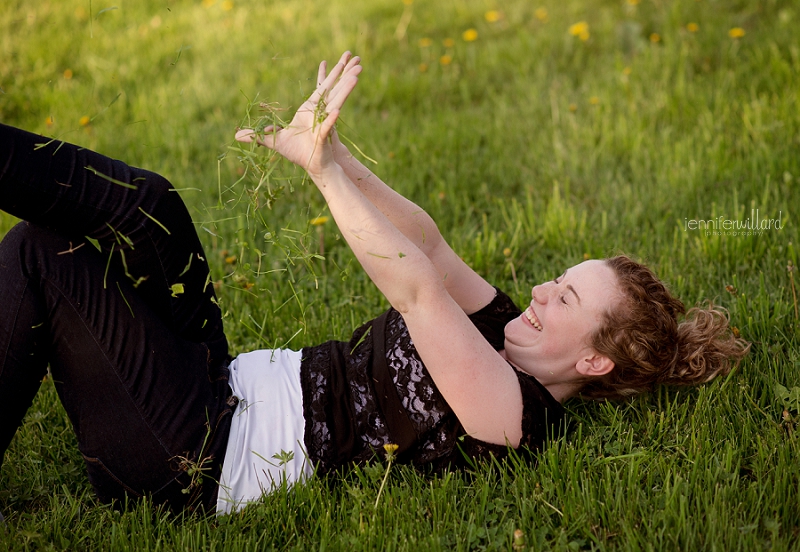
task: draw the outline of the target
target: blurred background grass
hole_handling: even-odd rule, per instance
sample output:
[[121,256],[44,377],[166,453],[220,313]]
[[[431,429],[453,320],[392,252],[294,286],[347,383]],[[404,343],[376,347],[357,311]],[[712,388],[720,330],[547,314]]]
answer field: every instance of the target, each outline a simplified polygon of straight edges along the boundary
[[[375,172],[430,212],[461,256],[523,304],[533,284],[553,277],[581,259],[625,252],[647,261],[689,305],[709,298],[729,308],[736,331],[754,343],[751,355],[732,376],[698,390],[663,391],[620,405],[570,403],[574,430],[551,447],[535,466],[484,466],[473,474],[432,477],[398,469],[378,509],[372,510],[382,466],[360,469],[337,481],[316,481],[290,493],[278,493],[243,515],[219,520],[177,520],[141,505],[120,514],[94,504],[70,430],[51,385],[47,383],[6,458],[0,477],[0,507],[10,522],[2,541],[18,549],[344,548],[359,549],[508,549],[518,528],[535,549],[758,548],[791,549],[800,534],[796,420],[799,406],[775,385],[800,394],[797,305],[787,264],[797,265],[797,180],[800,176],[799,6],[788,0],[417,1],[383,0],[251,2],[237,1],[7,1],[0,10],[0,121],[82,145],[167,176],[187,201],[209,253],[233,351],[281,345],[297,348],[331,338],[342,338],[387,305],[359,269],[332,223],[310,224],[325,213],[324,202],[293,168],[280,165],[269,185],[287,188],[271,207],[229,147],[252,99],[292,109],[312,90],[316,64],[348,48],[364,58],[365,71],[343,114],[340,131],[376,162]],[[754,236],[708,236],[685,228],[687,219],[747,219],[755,208],[761,218],[781,218],[783,228]],[[0,214],[3,231],[15,221]]]

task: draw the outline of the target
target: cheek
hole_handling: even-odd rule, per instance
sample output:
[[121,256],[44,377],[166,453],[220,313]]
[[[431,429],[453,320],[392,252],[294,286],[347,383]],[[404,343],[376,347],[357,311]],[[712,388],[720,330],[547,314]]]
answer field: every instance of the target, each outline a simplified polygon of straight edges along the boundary
[[585,325],[573,322],[559,326],[559,331],[551,333],[545,343],[542,343],[543,351],[553,354],[559,354],[563,355],[571,353],[583,348],[584,340],[586,329]]

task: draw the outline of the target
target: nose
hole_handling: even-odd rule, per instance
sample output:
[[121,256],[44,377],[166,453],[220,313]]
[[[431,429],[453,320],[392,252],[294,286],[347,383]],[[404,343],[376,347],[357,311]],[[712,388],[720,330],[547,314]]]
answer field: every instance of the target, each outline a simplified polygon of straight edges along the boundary
[[546,303],[548,298],[547,286],[545,284],[541,284],[533,287],[532,292],[532,297],[535,302],[542,304]]

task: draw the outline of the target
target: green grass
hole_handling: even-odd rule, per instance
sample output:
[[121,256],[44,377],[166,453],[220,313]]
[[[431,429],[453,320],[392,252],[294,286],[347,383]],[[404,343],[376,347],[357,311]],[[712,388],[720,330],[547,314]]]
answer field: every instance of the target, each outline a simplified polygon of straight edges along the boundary
[[[800,479],[797,407],[776,388],[800,389],[800,331],[787,263],[797,266],[800,163],[800,53],[796,38],[800,9],[790,0],[643,0],[636,6],[625,0],[399,2],[386,0],[250,2],[174,2],[73,0],[28,2],[9,0],[0,11],[0,121],[81,144],[163,174],[182,190],[213,263],[233,352],[284,344],[295,347],[343,337],[387,305],[356,264],[332,223],[311,228],[309,220],[325,212],[323,201],[296,171],[284,166],[271,184],[288,188],[269,210],[251,181],[238,182],[242,166],[228,147],[251,98],[295,107],[311,89],[316,63],[350,48],[364,58],[365,71],[339,129],[379,163],[374,169],[397,189],[429,210],[460,255],[522,304],[532,286],[584,258],[624,252],[646,260],[689,305],[709,298],[730,309],[733,324],[753,345],[751,353],[731,375],[699,389],[659,391],[624,404],[568,403],[573,428],[541,455],[537,464],[484,465],[473,471],[435,476],[395,467],[376,509],[374,504],[385,468],[370,466],[272,495],[239,515],[215,519],[175,518],[140,503],[118,513],[93,500],[70,426],[47,381],[6,456],[0,477],[0,509],[7,519],[0,546],[13,550],[251,550],[262,549],[391,550],[512,549],[514,530],[522,529],[528,549],[787,550],[800,548]],[[753,208],[764,218],[782,217],[783,228],[755,236],[708,236],[685,228],[685,220],[746,217]],[[591,37],[585,42],[567,32],[578,21],[587,21]],[[479,37],[471,43],[461,34],[474,27]],[[490,9],[501,10],[498,22],[486,21]],[[728,37],[734,26],[746,30],[740,39]],[[0,230],[14,223],[0,214]],[[322,239],[326,259],[316,259]]]

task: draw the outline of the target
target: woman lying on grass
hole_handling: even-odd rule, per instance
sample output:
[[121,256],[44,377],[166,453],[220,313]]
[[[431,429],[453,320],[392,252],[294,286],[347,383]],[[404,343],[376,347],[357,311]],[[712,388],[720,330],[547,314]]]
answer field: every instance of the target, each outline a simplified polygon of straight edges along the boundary
[[[72,422],[94,488],[102,501],[144,496],[175,509],[206,508],[225,513],[255,499],[283,480],[290,482],[382,455],[384,445],[397,445],[396,458],[417,465],[457,465],[465,459],[540,448],[565,415],[560,403],[571,397],[622,398],[662,384],[685,385],[705,382],[729,370],[729,362],[744,355],[747,347],[729,334],[727,316],[719,309],[692,309],[679,324],[684,307],[647,268],[625,257],[587,261],[534,288],[524,312],[455,255],[427,213],[386,186],[352,156],[338,139],[333,126],[361,71],[359,60],[346,53],[329,74],[321,63],[318,87],[286,129],[240,130],[235,137],[242,142],[257,141],[305,169],[319,189],[353,253],[393,308],[357,330],[348,343],[334,341],[296,351],[255,351],[230,359],[205,255],[187,210],[166,179],[87,150],[8,127],[0,127],[0,208],[25,220],[7,234],[0,245],[0,287],[6,300],[0,315],[0,450],[5,451],[32,400],[49,365],[59,396]],[[86,235],[99,242],[101,252],[87,242]]]

